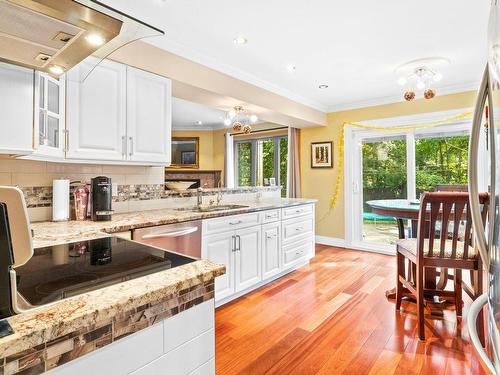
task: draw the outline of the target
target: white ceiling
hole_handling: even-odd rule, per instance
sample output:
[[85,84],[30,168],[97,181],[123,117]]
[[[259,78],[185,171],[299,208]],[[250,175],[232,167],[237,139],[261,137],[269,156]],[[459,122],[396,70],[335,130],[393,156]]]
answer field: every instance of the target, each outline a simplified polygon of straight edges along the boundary
[[[438,94],[477,88],[486,59],[486,41],[489,0],[360,0],[356,1],[340,0],[145,0],[104,0],[107,4],[166,31],[165,37],[150,38],[148,42],[218,70],[308,105],[326,111],[357,107],[400,100],[403,89],[397,84],[394,69],[402,63],[424,57],[440,56],[450,59],[451,64],[441,70],[445,78],[436,85]],[[235,45],[232,40],[239,35],[246,37],[249,43],[242,46]],[[293,64],[297,67],[293,74],[286,70],[286,64]],[[317,87],[321,84],[328,84],[329,88],[323,91]]]
[[[224,111],[189,101],[174,97],[172,101],[172,125],[174,130],[204,130],[221,129],[225,127],[223,121],[226,114]],[[201,126],[196,122],[202,121]]]

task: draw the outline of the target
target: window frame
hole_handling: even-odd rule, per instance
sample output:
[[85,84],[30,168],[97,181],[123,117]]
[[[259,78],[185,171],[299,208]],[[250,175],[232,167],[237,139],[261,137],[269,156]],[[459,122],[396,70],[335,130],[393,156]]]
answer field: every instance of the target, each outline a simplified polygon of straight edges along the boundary
[[274,172],[273,176],[276,182],[276,186],[281,186],[280,173],[280,164],[281,160],[280,153],[280,143],[282,138],[288,138],[287,134],[282,135],[266,136],[248,138],[234,139],[234,187],[243,187],[239,185],[238,160],[239,162],[238,153],[238,145],[244,143],[251,143],[251,155],[252,159],[251,164],[251,186],[256,186],[257,178],[258,150],[258,142],[264,140],[274,140]]

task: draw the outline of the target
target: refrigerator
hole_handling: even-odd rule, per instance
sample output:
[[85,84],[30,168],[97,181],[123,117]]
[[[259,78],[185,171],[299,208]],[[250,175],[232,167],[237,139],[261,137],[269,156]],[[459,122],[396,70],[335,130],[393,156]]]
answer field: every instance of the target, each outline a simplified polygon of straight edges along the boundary
[[[488,26],[488,61],[485,68],[475,107],[469,147],[469,180],[470,206],[473,222],[476,245],[480,253],[487,275],[487,292],[474,301],[470,309],[467,321],[471,341],[484,369],[488,372],[494,374],[500,374],[500,204],[500,64],[500,0],[492,0]],[[481,221],[478,194],[478,175],[482,174],[484,169],[489,175],[490,204],[487,224],[484,230]],[[486,329],[485,347],[480,343],[476,322],[479,314],[484,314]],[[485,131],[485,121],[488,125],[488,147],[480,146],[479,139]],[[479,161],[484,160],[484,152],[489,154],[489,165]]]

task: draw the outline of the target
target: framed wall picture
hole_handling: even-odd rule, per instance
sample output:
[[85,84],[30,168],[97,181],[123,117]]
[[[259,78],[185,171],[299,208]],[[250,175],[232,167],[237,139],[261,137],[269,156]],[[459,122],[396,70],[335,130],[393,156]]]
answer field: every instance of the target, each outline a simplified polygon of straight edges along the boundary
[[327,141],[325,142],[315,142],[311,143],[311,168],[333,168],[333,145],[332,141]]

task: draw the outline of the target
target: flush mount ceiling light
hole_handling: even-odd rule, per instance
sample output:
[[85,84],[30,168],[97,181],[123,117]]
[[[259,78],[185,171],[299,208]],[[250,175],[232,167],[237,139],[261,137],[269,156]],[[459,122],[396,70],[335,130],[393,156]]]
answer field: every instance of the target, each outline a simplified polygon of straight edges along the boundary
[[233,40],[234,43],[238,45],[243,45],[247,43],[248,41],[245,37],[241,36],[239,36],[234,39]]
[[50,72],[56,75],[62,75],[64,72],[64,68],[60,67],[62,66],[55,65],[53,65],[49,67]]
[[289,64],[286,66],[286,70],[291,73],[292,73],[296,70],[296,66],[293,64]]
[[397,83],[402,86],[408,86],[402,97],[407,101],[411,101],[415,99],[417,90],[423,91],[423,97],[426,99],[431,99],[435,97],[436,91],[433,84],[442,80],[443,74],[439,71],[442,67],[447,65],[451,62],[448,59],[439,57],[420,59],[411,61],[400,66],[395,70],[395,74],[398,76]]
[[317,87],[319,87],[319,89],[327,89],[329,86],[326,84],[321,84]]
[[96,33],[92,33],[88,35],[85,38],[90,45],[95,46],[97,47],[102,45],[105,43],[105,39],[100,35]]
[[243,131],[244,133],[249,134],[252,129],[250,124],[255,124],[258,120],[258,116],[254,114],[245,114],[245,109],[241,106],[235,106],[234,108],[228,111],[224,120],[224,125],[228,126],[232,126],[233,130],[237,132]]

